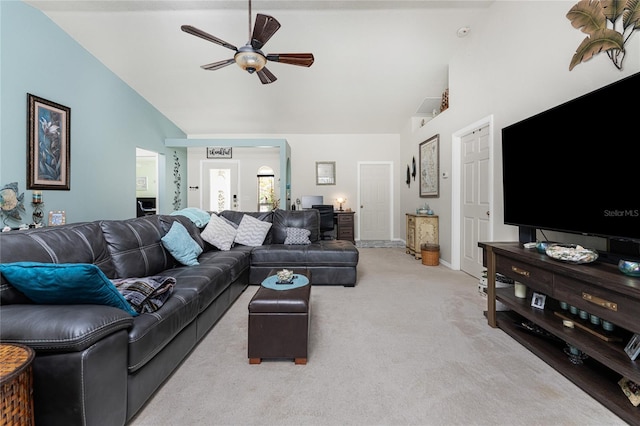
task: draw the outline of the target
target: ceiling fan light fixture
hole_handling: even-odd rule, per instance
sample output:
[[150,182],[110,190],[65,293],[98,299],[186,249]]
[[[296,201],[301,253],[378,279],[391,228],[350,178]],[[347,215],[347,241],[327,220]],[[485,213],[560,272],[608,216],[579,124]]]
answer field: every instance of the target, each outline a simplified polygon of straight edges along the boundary
[[254,50],[250,47],[246,50],[245,47],[239,49],[237,53],[235,54],[234,59],[237,65],[242,68],[242,69],[251,73],[262,70],[266,64],[267,60],[266,58],[260,51]]

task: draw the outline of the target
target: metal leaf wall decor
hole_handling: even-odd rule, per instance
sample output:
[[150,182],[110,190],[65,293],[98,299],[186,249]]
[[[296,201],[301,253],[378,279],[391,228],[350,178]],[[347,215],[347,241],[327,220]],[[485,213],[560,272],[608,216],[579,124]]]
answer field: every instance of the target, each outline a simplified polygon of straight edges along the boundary
[[622,63],[626,53],[624,47],[629,38],[640,26],[640,0],[581,0],[569,10],[566,16],[571,22],[572,26],[588,35],[580,44],[572,58],[569,69],[570,71],[577,65],[590,59],[601,51],[605,51],[617,69],[622,69]]

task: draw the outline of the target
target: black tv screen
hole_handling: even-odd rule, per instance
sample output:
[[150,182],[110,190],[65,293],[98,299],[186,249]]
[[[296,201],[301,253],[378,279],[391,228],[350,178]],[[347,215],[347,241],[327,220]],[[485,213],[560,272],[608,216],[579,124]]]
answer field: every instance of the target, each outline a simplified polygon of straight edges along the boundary
[[504,216],[505,224],[622,239],[640,240],[640,115],[635,101],[640,91],[640,72],[502,129],[502,145]]

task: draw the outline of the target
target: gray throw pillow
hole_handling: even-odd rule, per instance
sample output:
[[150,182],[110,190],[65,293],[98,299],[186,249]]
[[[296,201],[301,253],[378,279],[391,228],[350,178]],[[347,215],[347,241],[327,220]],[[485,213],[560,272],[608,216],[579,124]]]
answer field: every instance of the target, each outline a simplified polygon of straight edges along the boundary
[[309,237],[311,232],[308,229],[288,227],[286,230],[286,236],[284,244],[291,245],[302,245],[311,244]]

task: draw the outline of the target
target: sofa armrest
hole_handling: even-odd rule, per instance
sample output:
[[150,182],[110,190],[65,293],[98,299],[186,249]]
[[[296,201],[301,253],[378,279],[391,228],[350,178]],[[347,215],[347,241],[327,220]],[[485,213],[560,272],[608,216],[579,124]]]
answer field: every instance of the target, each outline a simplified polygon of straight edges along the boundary
[[133,316],[120,309],[108,306],[94,305],[52,305],[17,304],[13,305],[5,305],[0,308],[0,316],[2,323],[0,330],[0,341],[25,344],[37,351],[50,352],[73,352],[82,351],[105,337],[120,330],[130,328],[133,323]]

